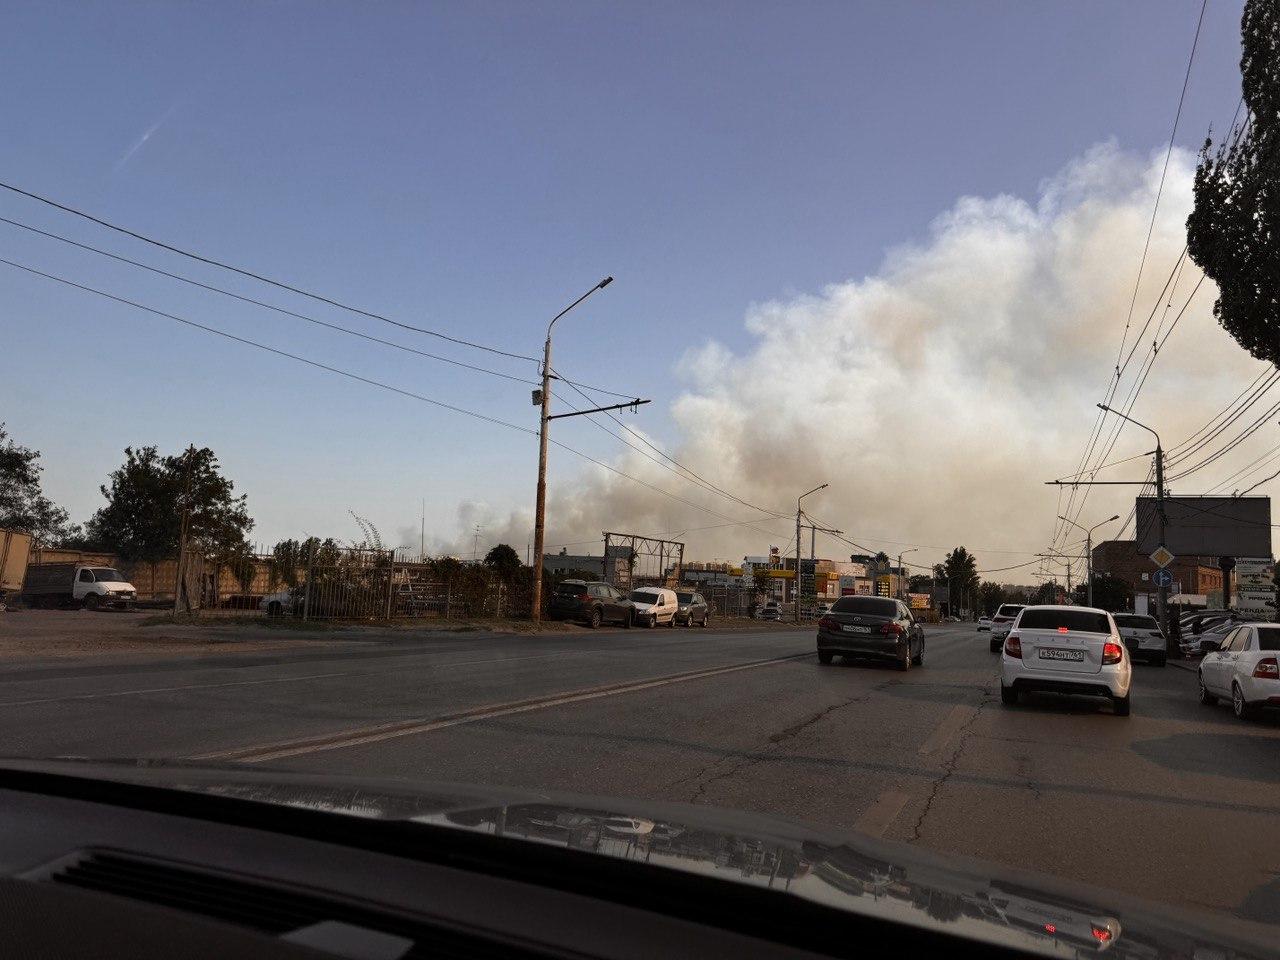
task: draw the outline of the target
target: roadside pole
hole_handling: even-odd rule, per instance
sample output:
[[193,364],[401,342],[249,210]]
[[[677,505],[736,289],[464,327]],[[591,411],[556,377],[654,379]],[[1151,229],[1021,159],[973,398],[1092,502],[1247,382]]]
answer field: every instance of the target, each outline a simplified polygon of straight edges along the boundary
[[[194,449],[190,444],[186,452],[186,465],[183,502],[180,523],[178,556],[175,574],[174,602],[173,614],[179,613],[181,598],[185,590],[185,564],[190,511],[192,456]],[[188,601],[188,611],[190,606]]]
[[794,623],[800,624],[801,547],[801,522],[802,514],[801,501],[806,497],[828,487],[827,482],[800,495],[797,499],[796,526],[795,543],[796,541],[795,564]]
[[[1156,434],[1157,446],[1155,452],[1155,465],[1159,548],[1168,550],[1165,544],[1166,536],[1166,516],[1164,500],[1164,474],[1163,453],[1158,434]],[[1165,578],[1162,577],[1157,585],[1157,611],[1160,628],[1165,637],[1169,637],[1167,606],[1168,593]]]

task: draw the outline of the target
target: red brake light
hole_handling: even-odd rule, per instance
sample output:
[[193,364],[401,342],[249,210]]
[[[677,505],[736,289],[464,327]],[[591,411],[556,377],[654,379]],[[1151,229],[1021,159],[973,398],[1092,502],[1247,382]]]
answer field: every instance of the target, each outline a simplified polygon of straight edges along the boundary
[[1112,664],[1119,663],[1122,658],[1122,648],[1119,644],[1108,641],[1104,646],[1103,651],[1102,664]]
[[1092,924],[1091,929],[1092,936],[1101,943],[1105,943],[1110,941],[1112,937],[1112,933],[1110,929]]
[[586,601],[590,599],[589,593],[583,592],[575,597],[580,601]]
[[1068,633],[1070,629],[1065,626],[1060,626],[1056,628],[1058,633]]
[[1280,664],[1275,657],[1263,658],[1258,662],[1252,675],[1255,678],[1266,678],[1275,679],[1280,678]]
[[819,629],[833,631],[838,629],[839,625],[835,618],[828,616],[824,616],[820,618],[818,623]]
[[890,634],[899,635],[904,632],[903,627],[898,622],[889,622],[881,625],[880,632],[883,634]]
[[1022,655],[1020,637],[1018,634],[1010,633],[1006,638],[1004,649],[1004,653],[1012,658],[1022,659]]
[[1045,923],[1044,926],[1044,931],[1048,934],[1056,934],[1056,925],[1052,923]]

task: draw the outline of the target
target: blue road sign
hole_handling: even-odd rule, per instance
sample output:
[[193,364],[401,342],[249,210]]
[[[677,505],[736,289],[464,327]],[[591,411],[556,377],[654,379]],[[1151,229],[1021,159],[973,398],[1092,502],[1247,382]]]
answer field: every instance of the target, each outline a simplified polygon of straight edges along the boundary
[[1172,585],[1173,581],[1173,573],[1167,569],[1159,569],[1153,576],[1154,581],[1157,586],[1164,587],[1168,587]]

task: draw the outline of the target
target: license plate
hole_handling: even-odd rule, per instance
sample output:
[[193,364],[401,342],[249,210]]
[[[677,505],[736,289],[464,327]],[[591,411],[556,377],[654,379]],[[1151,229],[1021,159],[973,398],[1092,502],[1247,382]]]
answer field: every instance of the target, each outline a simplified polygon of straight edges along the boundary
[[843,625],[841,629],[845,632],[863,634],[871,634],[871,628],[867,626],[855,625]]
[[1053,648],[1041,648],[1038,652],[1039,658],[1051,660],[1081,662],[1084,660],[1084,651]]

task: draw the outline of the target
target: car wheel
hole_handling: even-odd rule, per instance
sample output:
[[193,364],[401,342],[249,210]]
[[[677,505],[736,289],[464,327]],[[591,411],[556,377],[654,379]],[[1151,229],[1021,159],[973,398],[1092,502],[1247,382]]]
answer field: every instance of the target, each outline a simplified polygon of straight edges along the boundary
[[95,611],[99,608],[100,599],[98,595],[90,593],[84,598],[84,606],[86,610]]
[[650,615],[647,626],[652,629],[657,627],[657,619],[656,615]]
[[828,665],[832,663],[833,657],[832,652],[819,650],[818,653],[818,662],[823,665]]
[[600,627],[602,620],[602,615],[599,607],[597,607],[592,610],[589,620],[589,628],[596,629]]
[[268,615],[271,617],[280,617],[283,611],[282,604],[277,601],[272,601],[268,606]]
[[990,643],[990,650],[993,654],[999,652],[1001,645],[999,641],[993,639]]
[[1205,705],[1213,705],[1217,703],[1218,698],[1207,690],[1203,680],[1203,676],[1199,674],[1198,681],[1199,702]]
[[1017,705],[1019,698],[1018,691],[1012,687],[1007,687],[1001,684],[1001,702],[1006,705]]
[[900,653],[897,660],[897,666],[899,670],[904,672],[909,670],[913,662],[913,659],[910,653],[910,647],[908,643],[903,648]]
[[1113,698],[1112,702],[1114,714],[1121,717],[1129,717],[1131,710],[1131,698],[1129,694],[1123,697]]
[[668,629],[674,629],[676,625],[676,618],[674,614],[671,619],[668,623]]
[[922,666],[924,658],[924,645],[922,640],[919,646],[919,651],[912,661],[915,666]]
[[625,611],[620,625],[625,629],[630,629],[633,624],[633,614],[629,611]]
[[709,620],[709,613],[702,618],[701,623],[701,628],[707,628]]
[[1242,720],[1248,720],[1252,718],[1254,712],[1244,698],[1243,693],[1238,684],[1233,683],[1232,688],[1232,711],[1236,718]]

